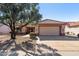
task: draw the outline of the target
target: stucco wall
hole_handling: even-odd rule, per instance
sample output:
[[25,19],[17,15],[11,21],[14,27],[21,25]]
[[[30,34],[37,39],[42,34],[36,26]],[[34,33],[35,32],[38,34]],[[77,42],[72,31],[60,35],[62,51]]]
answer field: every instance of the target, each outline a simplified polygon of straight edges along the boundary
[[21,27],[23,28],[21,29],[22,33],[26,33],[27,30],[26,25],[25,27]]
[[39,33],[39,25],[36,25],[35,28],[35,33]]

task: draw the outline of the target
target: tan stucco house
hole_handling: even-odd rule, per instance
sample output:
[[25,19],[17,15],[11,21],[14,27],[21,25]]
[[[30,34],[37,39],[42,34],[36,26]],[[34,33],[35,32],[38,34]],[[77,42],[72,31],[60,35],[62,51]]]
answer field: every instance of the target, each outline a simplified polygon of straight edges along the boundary
[[29,25],[25,26],[20,30],[25,33],[26,32],[31,32],[29,31],[37,33],[39,35],[63,35],[64,31],[64,23],[59,21],[47,19],[41,21],[36,25]]
[[[53,20],[49,19],[47,19],[40,21],[38,24],[34,25],[27,25],[21,28],[18,28],[16,25],[17,30],[15,30],[22,34],[23,33],[27,34],[31,32],[34,32],[38,34],[39,35],[63,35],[64,31],[64,23],[60,21]],[[0,34],[5,34],[10,33],[11,30],[10,29],[8,26],[1,24],[0,27]]]
[[[79,22],[63,22],[49,19],[44,19],[46,20],[41,20],[38,24],[34,25],[27,25],[19,29],[17,26],[17,31],[23,33],[27,34],[31,32],[34,32],[38,34],[39,35],[63,35],[76,36],[79,34]],[[5,25],[1,24],[0,25],[0,34],[9,33],[10,32],[10,28]]]
[[39,31],[38,29],[39,33],[38,31],[39,35],[63,35],[64,31],[64,23],[59,21],[47,19],[44,20],[40,22],[39,23]]

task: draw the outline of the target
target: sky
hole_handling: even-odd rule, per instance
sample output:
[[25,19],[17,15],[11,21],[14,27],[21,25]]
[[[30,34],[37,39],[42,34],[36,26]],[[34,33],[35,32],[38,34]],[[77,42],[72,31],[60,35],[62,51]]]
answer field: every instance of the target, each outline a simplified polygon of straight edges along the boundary
[[47,19],[49,19],[61,21],[68,21],[66,22],[73,21],[79,21],[79,3],[40,3],[39,5],[40,9],[39,10],[43,17],[42,20]]

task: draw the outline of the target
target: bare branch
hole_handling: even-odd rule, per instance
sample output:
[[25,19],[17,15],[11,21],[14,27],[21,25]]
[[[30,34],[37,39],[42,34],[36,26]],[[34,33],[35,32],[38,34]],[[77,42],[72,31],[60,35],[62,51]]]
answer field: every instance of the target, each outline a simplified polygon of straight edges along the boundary
[[9,25],[3,22],[0,22],[1,23],[9,27]]

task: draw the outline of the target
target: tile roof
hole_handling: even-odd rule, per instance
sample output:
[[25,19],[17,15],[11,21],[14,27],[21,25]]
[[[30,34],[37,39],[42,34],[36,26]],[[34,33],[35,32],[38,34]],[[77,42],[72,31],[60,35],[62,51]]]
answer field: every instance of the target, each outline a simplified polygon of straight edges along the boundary
[[63,24],[63,22],[54,20],[48,19],[46,19],[41,21],[40,20],[39,24]]
[[79,26],[79,22],[66,22],[65,24],[71,27]]

